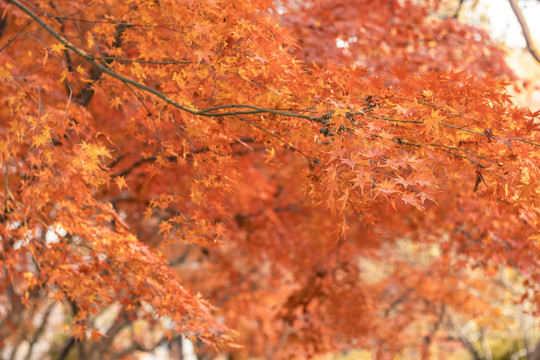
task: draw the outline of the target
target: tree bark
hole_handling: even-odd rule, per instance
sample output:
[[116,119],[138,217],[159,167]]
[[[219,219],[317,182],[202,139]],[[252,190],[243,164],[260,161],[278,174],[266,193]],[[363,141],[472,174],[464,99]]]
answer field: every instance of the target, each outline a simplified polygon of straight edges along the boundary
[[537,344],[534,351],[531,356],[530,360],[540,360],[540,339],[537,343]]

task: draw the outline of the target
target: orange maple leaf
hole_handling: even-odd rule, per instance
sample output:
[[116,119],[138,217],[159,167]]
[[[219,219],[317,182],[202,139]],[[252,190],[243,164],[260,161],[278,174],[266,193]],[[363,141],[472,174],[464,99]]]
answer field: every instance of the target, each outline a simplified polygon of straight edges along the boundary
[[425,118],[424,119],[424,124],[430,131],[433,127],[437,133],[439,130],[440,121],[446,118],[445,116],[441,115],[440,114],[440,110],[432,110],[430,115],[429,115]]

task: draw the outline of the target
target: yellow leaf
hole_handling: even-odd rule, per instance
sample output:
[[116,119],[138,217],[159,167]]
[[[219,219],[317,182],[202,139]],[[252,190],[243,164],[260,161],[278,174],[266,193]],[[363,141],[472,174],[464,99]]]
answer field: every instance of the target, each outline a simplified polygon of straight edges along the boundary
[[150,219],[153,214],[152,208],[150,207],[146,208],[146,209],[143,214],[144,214],[144,219],[145,221]]
[[58,83],[61,83],[65,81],[68,75],[68,69],[65,69],[62,73],[60,79],[59,78]]
[[66,49],[65,45],[60,43],[51,46],[51,51],[58,55],[60,55],[62,51]]
[[122,105],[122,100],[117,96],[109,100],[109,105],[117,110],[118,110],[120,105]]
[[540,235],[533,235],[528,238],[528,240],[530,240],[536,242],[537,245],[540,246]]
[[86,72],[82,66],[80,65],[78,65],[76,70],[78,74],[79,73],[81,75],[85,75],[86,73]]
[[275,150],[273,147],[269,149],[267,149],[267,153],[265,163],[267,163],[271,161],[275,156]]
[[196,204],[201,204],[201,203],[203,199],[202,193],[197,189],[192,189],[190,196],[192,201]]
[[429,90],[425,90],[422,92],[422,96],[425,98],[430,98],[432,97],[434,93],[431,90],[427,89]]
[[123,187],[129,188],[126,183],[125,178],[124,176],[118,176],[114,179],[116,183],[120,190],[122,190]]

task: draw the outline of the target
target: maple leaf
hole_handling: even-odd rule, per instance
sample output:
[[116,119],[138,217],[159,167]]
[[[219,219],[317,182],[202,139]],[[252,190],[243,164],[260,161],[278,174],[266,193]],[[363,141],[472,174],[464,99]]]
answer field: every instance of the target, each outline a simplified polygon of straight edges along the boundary
[[342,195],[338,200],[337,198],[337,202],[341,204],[340,207],[340,212],[343,212],[347,204],[347,203],[349,196],[349,190],[347,189],[345,189]]
[[409,204],[415,207],[420,210],[424,210],[424,207],[420,205],[420,204],[416,198],[416,196],[414,193],[410,192],[403,192],[405,193],[401,194],[401,199],[404,203]]
[[121,190],[125,187],[129,189],[129,188],[126,183],[125,178],[124,176],[118,176],[114,179],[119,189]]
[[58,44],[55,44],[50,47],[51,51],[55,53],[56,55],[60,56],[65,49],[66,51],[66,49],[65,45],[61,43],[56,43]]
[[109,105],[113,108],[117,109],[117,111],[122,104],[122,100],[118,97],[115,97],[109,100]]
[[169,233],[172,228],[173,227],[171,223],[167,221],[162,221],[159,226],[159,234],[163,234],[165,235],[169,234]]
[[356,165],[356,163],[352,161],[351,160],[346,158],[342,158],[341,161],[341,163],[347,165],[348,165],[353,171]]
[[445,116],[441,115],[440,114],[440,110],[432,110],[430,115],[429,115],[425,118],[424,119],[424,124],[430,131],[433,127],[437,133],[439,130],[440,121],[446,118]]
[[79,340],[79,341],[83,339],[85,334],[84,333],[86,329],[86,327],[84,324],[78,323],[72,327],[71,332],[73,337]]
[[395,187],[395,183],[390,180],[386,179],[380,183],[377,184],[375,188],[376,193],[374,197],[375,198],[380,194],[384,194],[385,196],[399,192]]
[[429,90],[428,88],[427,90],[423,90],[422,95],[423,97],[428,99],[432,97],[434,95],[433,91]]
[[355,171],[356,176],[354,180],[353,181],[353,188],[360,187],[363,193],[363,189],[365,185],[369,180],[370,174],[363,168],[360,169]]
[[209,50],[205,49],[198,49],[194,51],[194,55],[196,56],[198,64],[199,62],[200,64],[203,59],[207,65],[208,64],[210,63],[210,56],[213,55],[213,52]]
[[529,182],[531,183],[521,185],[519,186],[518,187],[519,198],[523,200],[533,200],[537,198],[538,190],[535,182]]
[[504,137],[499,137],[496,142],[496,143],[500,144],[504,144],[505,145],[511,150],[512,148],[511,143],[511,139]]
[[266,149],[267,153],[265,161],[265,163],[269,163],[275,156],[276,155],[276,151],[275,151],[274,147],[271,147]]
[[397,179],[393,179],[397,182],[396,183],[401,185],[406,189],[408,189],[406,188],[414,183],[412,182],[404,179],[400,176],[398,176]]
[[413,111],[413,110],[407,107],[403,107],[402,105],[398,104],[395,105],[396,111],[397,113],[402,115],[406,117],[412,113]]
[[526,133],[530,133],[534,131],[540,131],[540,121],[533,119],[524,124],[524,128],[526,132]]
[[267,58],[260,55],[260,54],[256,54],[253,56],[253,60],[254,59],[258,61],[263,64],[267,63],[269,62]]
[[217,239],[220,239],[224,238],[226,231],[226,230],[222,224],[221,223],[217,223],[214,229],[216,236]]
[[101,341],[102,338],[107,336],[96,329],[92,329],[91,333],[91,337],[90,335],[92,341],[97,342]]

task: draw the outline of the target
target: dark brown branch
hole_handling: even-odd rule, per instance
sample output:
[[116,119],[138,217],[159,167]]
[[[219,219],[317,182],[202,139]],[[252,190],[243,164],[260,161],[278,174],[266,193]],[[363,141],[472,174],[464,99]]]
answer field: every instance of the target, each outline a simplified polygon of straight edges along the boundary
[[7,24],[7,16],[3,16],[1,17],[0,18],[0,38],[3,35],[5,28]]
[[313,160],[315,159],[313,159],[300,150],[284,140],[279,136],[260,126],[252,122],[237,115],[235,115],[235,117],[244,122],[249,124],[254,127],[275,138],[279,141],[286,145],[288,148],[298,153],[306,158],[311,164],[313,161],[316,165],[320,165],[318,163]]
[[[24,310],[21,298],[16,292],[13,282],[13,278],[7,265],[5,256],[13,247],[13,240],[11,237],[3,243],[3,251],[0,255],[0,260],[3,264],[2,269],[2,275],[5,275],[5,279],[6,285],[4,291],[5,296],[9,302],[9,312],[2,320],[0,323],[0,336],[4,338],[8,336],[12,328],[16,328],[20,326],[21,318]],[[16,350],[14,347],[13,355]],[[10,323],[12,325],[5,326]]]
[[[68,356],[75,345],[77,345],[77,341],[76,341],[75,337],[71,336],[64,344],[60,353],[57,360],[63,360],[68,358]],[[76,316],[79,311],[79,307],[75,301],[69,299],[69,297],[68,296],[68,301],[71,307],[73,314],[74,318]],[[79,358],[84,358],[82,349],[82,345],[80,342],[79,344]]]
[[147,60],[129,59],[110,56],[103,56],[101,57],[95,57],[96,60],[103,60],[109,62],[116,61],[120,62],[137,63],[145,64],[162,65],[170,65],[189,64],[193,64],[193,62],[191,61],[155,61]]
[[459,340],[465,347],[469,352],[473,358],[475,360],[485,360],[485,359],[479,352],[475,347],[474,345],[454,322],[450,319],[448,320],[456,333]]
[[523,36],[526,42],[527,47],[529,51],[532,55],[536,61],[540,63],[540,51],[536,47],[532,38],[526,21],[521,10],[518,5],[516,0],[508,0],[511,7],[519,23],[522,30]]
[[[87,107],[95,92],[93,88],[94,83],[101,77],[102,71],[94,67],[93,66],[90,70],[89,82],[85,83],[83,87],[80,89],[79,94],[75,95],[75,101],[83,106]],[[113,47],[118,48],[122,46],[122,37],[123,33],[128,27],[125,22],[119,22],[115,27],[114,41],[112,45]],[[66,48],[64,51],[64,56],[66,60],[68,71],[73,72],[75,71],[73,63],[69,52]],[[62,18],[55,17],[60,24],[60,33],[67,37],[65,34],[65,26]],[[71,97],[73,88],[69,81],[66,81],[66,86],[68,93]],[[108,60],[102,57],[106,64],[110,64],[113,60]],[[57,12],[62,13],[62,9],[58,9],[53,5],[57,11]],[[40,10],[33,6],[34,10],[40,11]]]
[[[502,138],[494,136],[489,136],[484,133],[474,131],[453,125],[443,123],[439,121],[439,125],[450,127],[458,130],[473,133],[482,136],[497,140]],[[514,137],[512,138],[508,138],[505,140],[512,141],[517,141],[529,144],[535,146],[540,146],[540,139],[534,139],[520,138]],[[392,97],[410,102],[417,102],[420,104],[428,106],[445,111],[447,110],[443,107],[428,103],[424,101],[412,100],[408,98],[396,96],[394,94]],[[379,118],[385,120],[394,120],[392,119]],[[465,115],[460,112],[459,115]]]
[[413,291],[412,289],[408,288],[398,297],[392,302],[384,312],[384,317],[388,317],[392,311],[393,311],[401,304],[408,300],[409,300],[409,296]]
[[435,147],[442,147],[450,150],[461,151],[471,155],[479,158],[486,161],[490,162],[499,166],[503,166],[503,164],[497,162],[489,159],[485,157],[479,155],[475,153],[462,149],[451,146],[449,146],[438,144],[427,144],[427,145]]
[[71,350],[74,346],[76,343],[76,341],[74,337],[70,337],[63,346],[62,349],[59,354],[57,360],[62,360],[67,359],[68,356]]
[[189,249],[182,254],[182,255],[177,258],[172,260],[168,262],[169,267],[174,267],[178,265],[183,264],[189,255],[190,253]]
[[477,166],[481,168],[486,168],[486,166],[466,156],[461,155],[447,149],[463,151],[470,154],[486,160],[495,163],[500,166],[501,164],[492,161],[484,158],[480,156],[458,148],[443,146],[445,145],[422,144],[413,143],[407,140],[398,138],[398,139],[393,140],[396,144],[403,145],[412,146],[422,148],[426,148],[427,146],[431,146],[442,147],[442,149],[436,149],[450,154],[456,157],[467,160],[471,162]]
[[444,302],[441,306],[437,319],[433,327],[429,332],[424,338],[424,345],[428,347],[431,343],[433,338],[439,329],[442,324],[445,315],[446,309]]
[[455,13],[453,17],[457,19],[459,16],[460,12],[461,12],[464,1],[465,0],[460,0],[457,8]]
[[[86,107],[89,103],[93,96],[95,91],[93,88],[94,83],[99,80],[103,72],[97,68],[93,67],[90,72],[90,82],[86,83],[84,87],[82,88],[78,97],[78,102],[82,105]],[[122,45],[122,36],[125,31],[128,27],[126,23],[123,22],[115,26],[115,32],[114,41],[112,46],[119,49]],[[107,59],[103,61],[107,64],[111,64],[113,60]]]
[[[121,177],[126,176],[138,167],[146,163],[155,162],[158,158],[155,156],[151,156],[136,161],[128,168],[112,176],[115,177]],[[186,156],[191,156],[195,154],[198,154],[206,152],[210,149],[206,147],[194,150],[186,154]],[[228,144],[233,145],[245,143],[251,143],[256,142],[251,138],[243,138],[236,142]],[[170,162],[175,162],[178,157],[176,156],[168,156],[164,158],[164,159]],[[240,155],[245,154],[242,152],[235,152],[231,155]],[[112,164],[116,165],[117,161]]]

